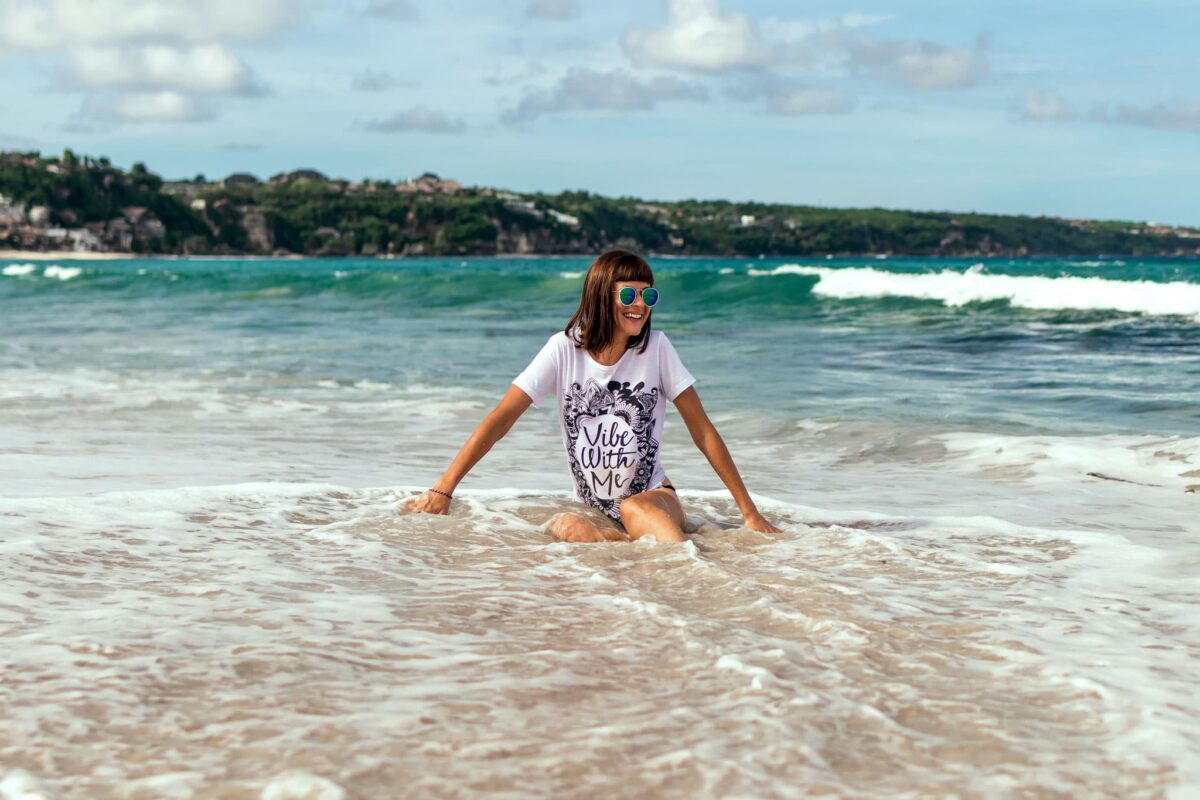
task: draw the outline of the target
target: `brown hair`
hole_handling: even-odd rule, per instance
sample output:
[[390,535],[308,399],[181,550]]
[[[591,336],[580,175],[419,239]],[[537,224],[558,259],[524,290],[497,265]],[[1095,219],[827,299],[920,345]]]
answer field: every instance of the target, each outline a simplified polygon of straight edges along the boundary
[[[615,337],[615,284],[619,282],[644,282],[653,285],[653,273],[648,263],[641,256],[625,250],[610,250],[596,258],[586,273],[580,303],[564,330],[574,340],[577,347],[598,354],[611,344]],[[651,328],[651,315],[648,315],[641,332],[627,342],[627,350],[640,345],[640,352],[645,352]]]

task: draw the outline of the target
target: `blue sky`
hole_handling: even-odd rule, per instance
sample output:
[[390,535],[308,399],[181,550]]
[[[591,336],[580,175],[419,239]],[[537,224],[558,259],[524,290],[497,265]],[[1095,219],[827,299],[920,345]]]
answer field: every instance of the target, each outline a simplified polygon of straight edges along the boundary
[[1129,219],[1200,226],[1200,4],[1175,0],[1025,2],[794,3],[775,0],[58,0],[0,0],[0,147],[106,155],[125,167],[138,159],[167,177],[314,168],[339,177],[401,179],[427,170],[471,184],[530,190],[578,189],[663,199],[692,197]]

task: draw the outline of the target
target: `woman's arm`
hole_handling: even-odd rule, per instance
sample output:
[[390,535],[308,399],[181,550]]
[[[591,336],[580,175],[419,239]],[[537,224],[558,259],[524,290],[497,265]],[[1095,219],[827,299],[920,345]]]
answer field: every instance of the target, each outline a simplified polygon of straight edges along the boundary
[[407,502],[403,508],[406,513],[448,514],[451,501],[450,497],[459,483],[469,472],[511,428],[516,421],[533,403],[528,395],[514,385],[510,387],[500,402],[483,420],[464,444],[449,467],[433,487],[438,492],[426,492]]
[[763,518],[750,496],[723,440],[707,415],[694,387],[690,387],[677,396],[674,402],[696,445],[706,457],[710,464],[729,490],[744,517],[746,526],[754,530],[766,533],[778,533],[782,531]]

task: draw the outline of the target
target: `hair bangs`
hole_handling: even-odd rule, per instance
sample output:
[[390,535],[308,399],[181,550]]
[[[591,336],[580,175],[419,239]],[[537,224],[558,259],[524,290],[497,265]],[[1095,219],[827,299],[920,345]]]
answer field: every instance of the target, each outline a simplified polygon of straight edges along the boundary
[[611,284],[622,282],[643,282],[653,285],[654,280],[652,271],[645,259],[632,253],[625,253],[615,261],[612,271]]

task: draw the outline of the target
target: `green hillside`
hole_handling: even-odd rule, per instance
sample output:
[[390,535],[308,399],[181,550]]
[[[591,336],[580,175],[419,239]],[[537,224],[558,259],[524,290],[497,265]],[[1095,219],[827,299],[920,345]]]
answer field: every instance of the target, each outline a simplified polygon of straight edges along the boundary
[[600,196],[581,191],[552,194],[525,194],[484,187],[466,187],[430,174],[403,181],[333,179],[307,169],[261,179],[241,173],[219,180],[166,181],[139,163],[125,172],[103,158],[80,157],[69,151],[55,158],[32,152],[0,152],[0,247],[31,249],[80,249],[182,254],[284,254],[389,256],[467,254],[590,254],[616,245],[659,254],[761,255],[898,254],[941,256],[985,256],[1090,255],[1171,256],[1200,254],[1200,230],[1142,223],[960,213],[831,208],[712,200],[658,201]]

